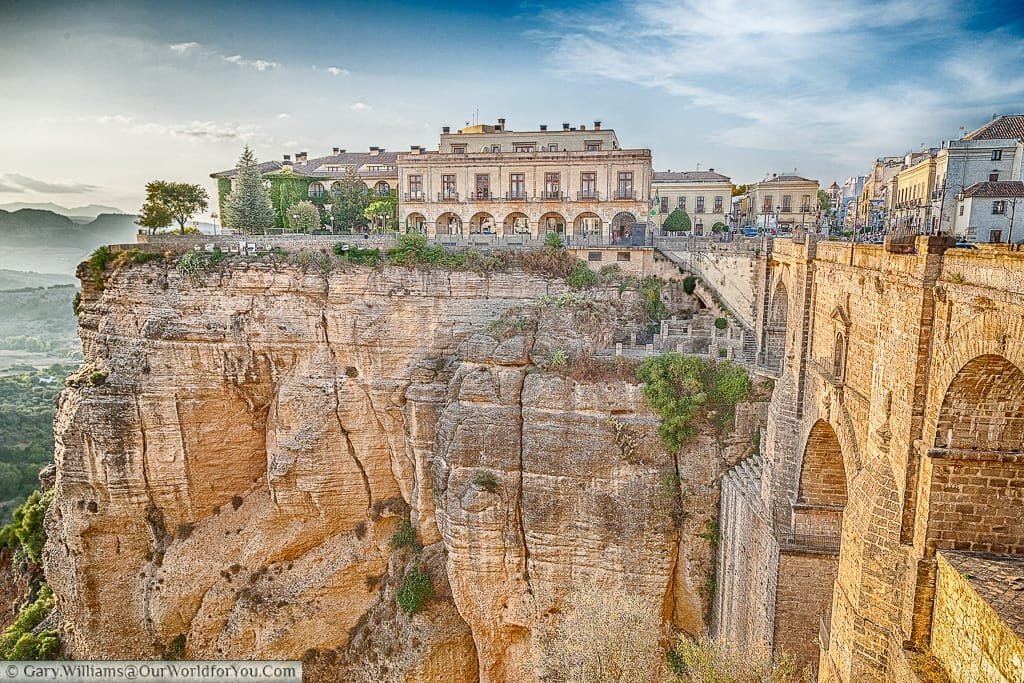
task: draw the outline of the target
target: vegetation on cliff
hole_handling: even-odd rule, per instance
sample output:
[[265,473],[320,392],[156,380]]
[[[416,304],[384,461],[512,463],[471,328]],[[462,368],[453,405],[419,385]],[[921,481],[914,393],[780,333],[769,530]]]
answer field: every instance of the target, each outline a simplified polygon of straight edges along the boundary
[[53,659],[58,653],[60,644],[56,630],[39,628],[54,606],[54,597],[49,587],[44,583],[39,586],[34,600],[20,612],[14,623],[0,634],[0,660],[9,661],[40,660]]
[[795,661],[785,654],[773,657],[767,650],[742,648],[726,640],[714,640],[704,637],[693,639],[681,635],[674,648],[667,653],[667,663],[672,676],[669,680],[686,683],[799,683],[812,681],[809,671],[798,671]]
[[647,359],[637,370],[637,377],[643,384],[643,394],[650,405],[661,418],[660,435],[671,451],[677,451],[698,433],[696,420],[703,415],[720,433],[732,424],[736,405],[749,397],[753,386],[744,368],[727,361],[716,362],[705,358],[674,353],[669,353]]

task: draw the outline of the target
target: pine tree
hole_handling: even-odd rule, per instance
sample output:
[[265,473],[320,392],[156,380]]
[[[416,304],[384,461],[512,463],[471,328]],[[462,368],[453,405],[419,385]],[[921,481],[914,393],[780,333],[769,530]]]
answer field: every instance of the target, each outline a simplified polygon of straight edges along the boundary
[[252,234],[263,233],[274,224],[275,215],[268,192],[266,191],[256,158],[247,144],[236,166],[236,174],[234,188],[228,196],[225,208],[225,226],[241,234]]

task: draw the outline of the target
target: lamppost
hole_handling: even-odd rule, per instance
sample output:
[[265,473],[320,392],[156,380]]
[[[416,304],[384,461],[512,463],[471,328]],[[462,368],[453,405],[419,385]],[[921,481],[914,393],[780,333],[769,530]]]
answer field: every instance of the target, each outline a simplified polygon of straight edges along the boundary
[[217,236],[217,225],[218,213],[214,212],[211,212],[211,218],[213,221],[213,234]]

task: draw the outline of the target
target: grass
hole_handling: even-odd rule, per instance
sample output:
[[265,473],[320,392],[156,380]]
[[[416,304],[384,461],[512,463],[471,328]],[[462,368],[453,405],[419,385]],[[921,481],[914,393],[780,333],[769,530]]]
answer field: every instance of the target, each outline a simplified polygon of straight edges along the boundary
[[434,594],[434,588],[431,573],[424,567],[420,566],[413,569],[406,575],[396,595],[396,600],[400,608],[410,616],[414,615],[422,611]]
[[496,492],[498,488],[498,482],[494,473],[488,470],[477,470],[474,474],[471,480],[472,485],[476,487],[492,493]]
[[422,548],[417,538],[416,533],[409,520],[403,519],[399,523],[393,536],[390,542],[390,546],[392,550],[407,549],[417,552]]

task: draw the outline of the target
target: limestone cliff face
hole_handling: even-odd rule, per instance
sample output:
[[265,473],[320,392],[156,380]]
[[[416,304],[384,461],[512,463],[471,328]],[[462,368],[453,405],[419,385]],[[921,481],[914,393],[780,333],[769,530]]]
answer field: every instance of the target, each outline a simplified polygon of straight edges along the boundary
[[[62,394],[56,421],[57,493],[47,518],[46,573],[58,599],[68,653],[74,657],[156,657],[183,643],[188,658],[299,658],[314,649],[310,669],[345,681],[536,681],[532,639],[541,635],[569,591],[585,582],[621,586],[683,629],[703,630],[709,547],[700,535],[714,508],[722,462],[741,453],[745,436],[728,448],[705,436],[676,459],[663,448],[635,383],[626,380],[576,381],[558,362],[611,338],[609,304],[538,306],[538,297],[564,293],[564,283],[529,275],[356,268],[323,272],[267,263],[233,264],[194,281],[159,263],[120,269],[109,277],[102,292],[86,281],[80,317],[87,366]],[[410,618],[393,606],[395,589],[412,563],[431,569],[437,596],[425,612]],[[410,517],[425,548],[416,558],[393,552],[389,542],[400,519]],[[683,514],[674,514],[680,481]]]

